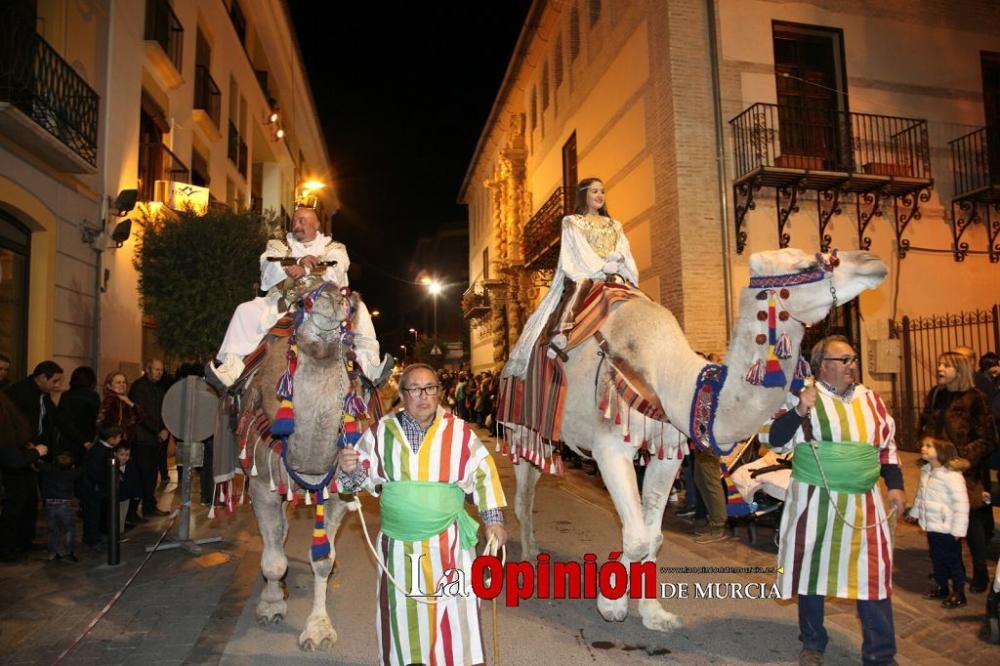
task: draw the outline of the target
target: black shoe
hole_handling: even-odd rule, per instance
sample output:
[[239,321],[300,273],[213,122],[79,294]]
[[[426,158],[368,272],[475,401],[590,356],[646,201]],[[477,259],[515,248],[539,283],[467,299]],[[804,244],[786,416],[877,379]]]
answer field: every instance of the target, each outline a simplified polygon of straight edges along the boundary
[[79,559],[77,557],[74,553],[70,553],[67,555],[67,559],[74,563],[78,563]]
[[944,587],[936,586],[921,596],[925,599],[948,599],[950,594],[948,589]]
[[968,588],[969,592],[978,594],[986,591],[988,586],[988,582],[984,581],[982,582],[974,581],[969,584]]
[[952,609],[962,607],[967,605],[967,600],[964,593],[956,593],[951,595],[940,604],[945,608]]

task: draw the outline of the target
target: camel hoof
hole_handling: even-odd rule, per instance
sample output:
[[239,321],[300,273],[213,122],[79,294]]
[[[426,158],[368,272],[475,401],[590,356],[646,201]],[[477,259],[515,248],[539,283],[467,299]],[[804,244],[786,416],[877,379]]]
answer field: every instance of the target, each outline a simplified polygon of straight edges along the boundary
[[298,641],[301,649],[305,651],[323,651],[331,649],[337,640],[338,636],[332,625],[327,617],[319,617],[307,619],[306,627],[300,635]]
[[622,622],[627,618],[628,612],[628,598],[624,597],[619,599],[609,599],[599,595],[597,600],[599,612],[604,620],[608,622]]
[[655,601],[647,605],[640,606],[640,612],[643,624],[647,629],[664,632],[668,632],[682,628],[683,624],[678,616],[665,610],[659,603]]
[[522,543],[521,561],[527,561],[534,560],[538,555],[540,551],[536,543],[532,542],[527,544]]
[[256,615],[258,623],[263,625],[272,624],[279,624],[284,620],[287,609],[287,604],[283,600],[274,602],[270,601],[260,600],[257,605],[256,610]]

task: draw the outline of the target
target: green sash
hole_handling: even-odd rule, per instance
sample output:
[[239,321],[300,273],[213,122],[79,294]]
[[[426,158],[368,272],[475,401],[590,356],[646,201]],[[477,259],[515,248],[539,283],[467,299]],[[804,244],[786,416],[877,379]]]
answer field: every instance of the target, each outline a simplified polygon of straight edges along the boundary
[[478,524],[464,509],[465,494],[457,485],[437,482],[408,480],[384,483],[381,495],[381,531],[392,539],[411,542],[424,540],[438,535],[458,520],[461,548],[466,549],[474,546],[478,538]]
[[797,446],[793,458],[792,479],[818,487],[828,487],[829,491],[852,494],[864,494],[873,488],[878,481],[881,470],[878,449],[868,443],[819,441],[814,450],[809,443]]

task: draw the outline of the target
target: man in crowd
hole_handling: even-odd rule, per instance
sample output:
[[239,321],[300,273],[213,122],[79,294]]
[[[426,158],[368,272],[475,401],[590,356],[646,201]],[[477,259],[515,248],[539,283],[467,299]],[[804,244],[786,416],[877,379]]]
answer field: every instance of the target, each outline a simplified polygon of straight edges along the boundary
[[[228,327],[217,357],[220,366],[206,365],[206,377],[212,384],[230,386],[238,379],[244,368],[243,358],[255,349],[265,335],[278,320],[285,309],[283,286],[287,280],[296,281],[310,274],[313,268],[322,266],[327,262],[322,278],[341,287],[348,287],[349,259],[344,245],[321,233],[318,215],[313,208],[301,207],[294,212],[291,230],[284,241],[272,239],[260,259],[261,277],[260,288],[268,294],[243,303],[238,306]],[[384,383],[392,369],[393,360],[388,354],[380,364],[378,342],[369,312],[364,304],[360,302],[353,323],[355,351],[362,372],[377,385]],[[270,260],[293,258],[297,260],[295,264],[283,266],[282,262]]]
[[42,443],[55,450],[59,450],[59,432],[57,426],[57,410],[50,394],[59,391],[64,375],[63,369],[54,361],[49,360],[38,363],[31,375],[6,387],[5,391],[18,410],[27,421],[32,431],[32,442]]
[[[162,418],[162,404],[166,390],[164,379],[164,364],[159,358],[146,361],[144,374],[133,383],[129,391],[129,397],[138,408],[139,419],[131,454],[138,473],[142,494],[142,513],[145,518],[167,515],[167,512],[160,510],[156,504],[155,492],[161,452],[164,458],[164,469],[168,434]],[[130,514],[134,515],[136,507],[130,507]]]
[[[363,488],[373,495],[380,494],[381,528],[377,545],[385,566],[397,581],[407,581],[410,565],[405,553],[423,553],[422,569],[434,579],[421,581],[420,590],[432,594],[442,581],[443,571],[461,569],[469,581],[478,526],[464,508],[466,494],[471,494],[485,525],[486,536],[500,547],[506,540],[501,511],[506,502],[492,458],[469,424],[440,408],[441,387],[434,369],[424,364],[412,364],[404,370],[399,384],[404,409],[382,418],[375,429],[368,430],[355,449],[347,446],[340,454],[341,480],[347,489]],[[379,663],[420,664],[441,663],[474,664],[485,663],[477,599],[472,592],[440,596],[432,605],[422,604],[392,584],[381,570],[377,582],[379,604],[376,623]]]
[[778,584],[783,598],[798,594],[799,628],[802,645],[799,664],[821,664],[829,636],[824,628],[824,603],[826,596],[855,600],[863,633],[862,654],[863,664],[893,664],[896,650],[891,599],[892,561],[892,534],[877,485],[880,476],[886,482],[890,504],[898,517],[905,509],[905,493],[895,445],[895,424],[877,393],[856,382],[857,353],[845,337],[836,335],[824,338],[812,349],[811,364],[818,383],[803,389],[798,397],[789,396],[788,410],[769,421],[759,439],[780,453],[794,448],[793,470],[781,523]]
[[11,365],[11,359],[6,354],[0,353],[0,391],[10,385],[9,373]]

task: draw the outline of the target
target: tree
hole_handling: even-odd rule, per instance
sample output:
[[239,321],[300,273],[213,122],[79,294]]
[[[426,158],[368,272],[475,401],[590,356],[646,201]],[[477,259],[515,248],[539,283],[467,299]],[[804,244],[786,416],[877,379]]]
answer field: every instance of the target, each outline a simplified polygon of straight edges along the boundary
[[250,212],[226,211],[208,211],[204,216],[184,211],[169,219],[146,217],[134,261],[139,277],[139,292],[144,312],[155,319],[157,337],[165,354],[172,359],[203,362],[214,357],[235,307],[255,296],[260,274],[259,259],[274,221]]

